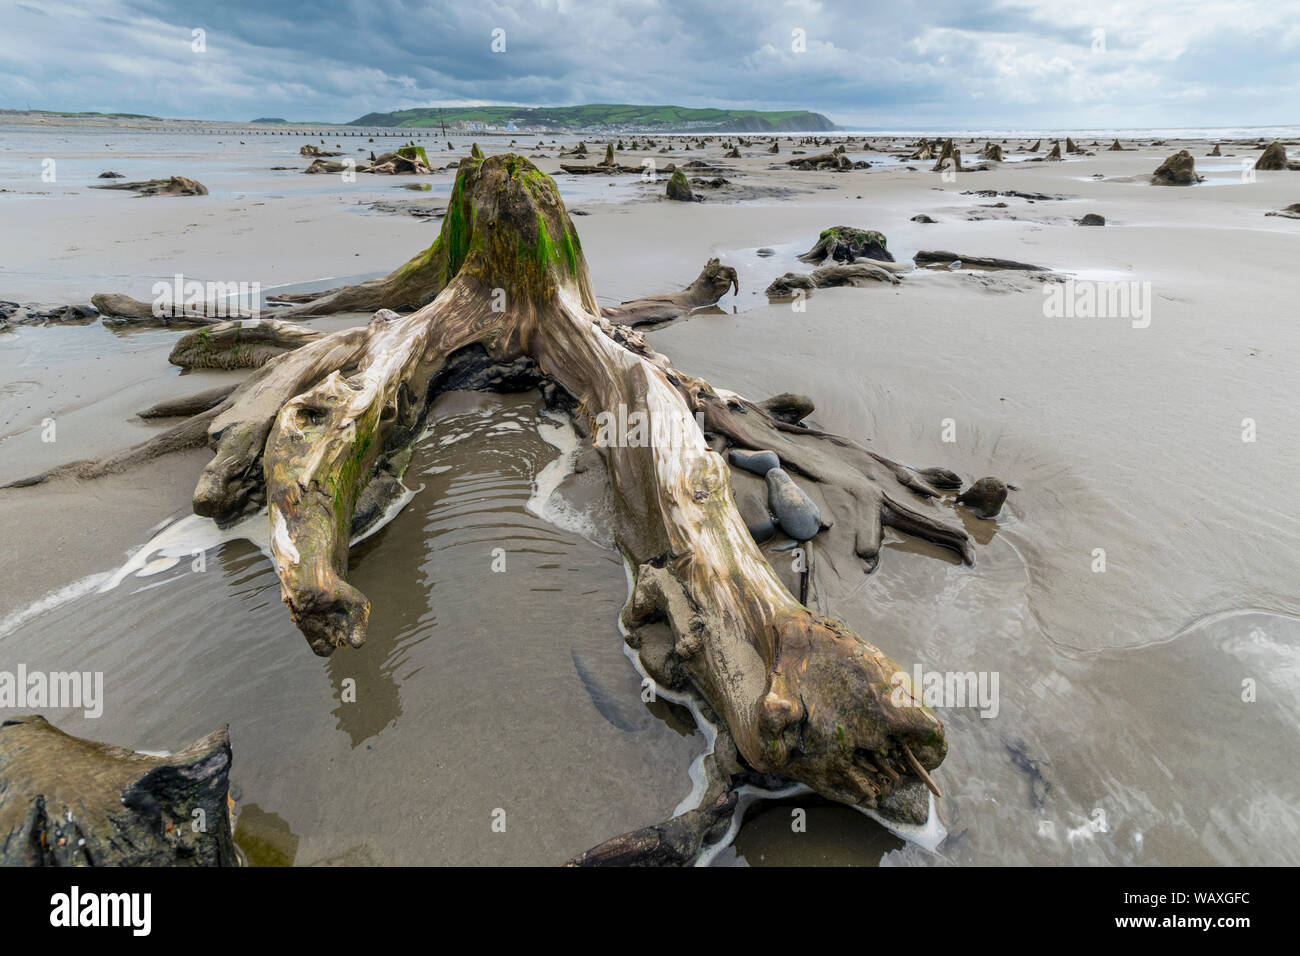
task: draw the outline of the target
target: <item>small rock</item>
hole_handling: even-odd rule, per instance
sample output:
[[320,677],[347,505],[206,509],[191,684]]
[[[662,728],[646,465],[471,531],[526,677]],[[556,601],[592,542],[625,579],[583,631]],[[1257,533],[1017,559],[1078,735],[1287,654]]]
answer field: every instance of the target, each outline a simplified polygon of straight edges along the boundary
[[956,501],[969,507],[980,517],[992,518],[998,515],[1007,497],[1008,488],[1005,482],[995,477],[984,477],[973,483],[968,489],[957,496]]
[[780,467],[780,461],[777,455],[769,450],[750,451],[742,449],[734,448],[729,451],[729,460],[732,465],[760,476],[765,476],[769,470]]

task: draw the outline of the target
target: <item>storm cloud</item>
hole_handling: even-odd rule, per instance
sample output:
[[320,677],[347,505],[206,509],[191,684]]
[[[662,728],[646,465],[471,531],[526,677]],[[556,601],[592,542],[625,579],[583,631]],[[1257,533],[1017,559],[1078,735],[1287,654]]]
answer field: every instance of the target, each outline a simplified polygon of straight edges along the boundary
[[0,105],[9,108],[134,112],[173,117],[241,120],[270,115],[295,120],[347,121],[369,112],[431,105],[480,104],[561,105],[598,102],[816,110],[845,126],[1123,126],[1262,125],[1292,123],[1300,92],[1300,6],[1247,0],[1137,1],[1098,6],[1066,0],[859,3],[647,0],[482,2],[262,2],[231,0],[218,5],[161,0],[85,0],[77,2],[7,3],[0,40]]

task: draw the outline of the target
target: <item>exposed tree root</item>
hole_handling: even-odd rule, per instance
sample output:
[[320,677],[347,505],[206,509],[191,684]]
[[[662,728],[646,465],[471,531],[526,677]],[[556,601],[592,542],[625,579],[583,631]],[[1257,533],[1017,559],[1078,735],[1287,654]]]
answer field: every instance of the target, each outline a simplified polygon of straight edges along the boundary
[[163,401],[137,413],[141,419],[148,419],[191,416],[209,410],[220,404],[241,384],[234,382],[185,397]]
[[[521,156],[463,159],[442,233],[431,248],[379,282],[338,290],[295,311],[372,308],[376,301],[423,307],[405,317],[381,308],[366,326],[323,335],[270,359],[228,396],[172,430],[189,442],[204,432],[216,454],[197,482],[194,511],[225,522],[267,501],[272,551],[289,612],[317,654],[363,644],[371,605],[345,578],[349,543],[362,522],[401,488],[397,481],[432,400],[445,388],[540,388],[550,401],[572,411],[592,435],[601,416],[645,423],[645,441],[626,434],[598,443],[615,501],[617,543],[635,578],[622,620],[647,672],[664,687],[692,687],[718,715],[747,770],[801,781],[833,800],[873,807],[917,767],[933,770],[947,749],[941,721],[917,702],[895,703],[896,664],[841,623],[809,609],[797,600],[753,540],[733,501],[733,474],[720,450],[770,448],[833,522],[811,545],[821,559],[875,568],[885,526],[943,545],[973,561],[972,541],[927,500],[939,496],[933,480],[955,481],[948,471],[917,472],[845,439],[797,424],[802,403],[778,402],[766,408],[680,372],[636,330],[600,313],[575,230],[552,181]],[[734,284],[734,274],[712,262],[691,288],[648,304],[625,303],[623,317],[685,307]]]
[[221,406],[215,406],[196,414],[150,439],[125,450],[103,458],[77,461],[57,466],[40,473],[7,483],[0,488],[17,488],[38,485],[51,480],[65,478],[90,479],[120,472],[167,454],[201,446],[205,441],[208,425],[216,416]]

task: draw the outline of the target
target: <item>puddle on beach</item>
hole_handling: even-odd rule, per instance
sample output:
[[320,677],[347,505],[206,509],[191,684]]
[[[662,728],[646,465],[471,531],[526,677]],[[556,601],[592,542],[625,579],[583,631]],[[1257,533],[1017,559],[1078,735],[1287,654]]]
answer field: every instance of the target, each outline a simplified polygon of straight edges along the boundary
[[[686,771],[704,741],[678,718],[663,720],[640,702],[640,679],[624,652],[616,621],[626,596],[626,576],[619,557],[528,512],[535,478],[558,453],[539,433],[539,396],[448,395],[440,405],[441,422],[422,440],[405,481],[416,494],[397,519],[352,548],[350,577],[374,605],[366,647],[323,660],[311,654],[280,603],[278,580],[266,555],[252,541],[197,538],[207,568],[196,573],[187,542],[137,558],[137,568],[109,591],[101,579],[89,593],[52,607],[1,636],[7,657],[43,669],[104,670],[106,699],[103,717],[94,721],[66,711],[49,715],[67,732],[149,749],[173,750],[229,721],[240,800],[280,819],[296,840],[295,863],[360,862],[406,864],[555,863],[623,831],[666,819],[692,787]],[[492,833],[492,812],[499,807],[507,813],[507,833]],[[341,701],[345,681],[355,681],[356,704]],[[505,571],[489,571],[502,547]]]

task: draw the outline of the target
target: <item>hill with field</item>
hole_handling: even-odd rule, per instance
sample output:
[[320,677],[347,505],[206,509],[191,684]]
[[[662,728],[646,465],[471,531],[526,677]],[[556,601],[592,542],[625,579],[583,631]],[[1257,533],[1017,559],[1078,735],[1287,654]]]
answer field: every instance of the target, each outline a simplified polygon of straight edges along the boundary
[[462,128],[466,124],[524,129],[572,132],[611,130],[677,132],[734,132],[763,133],[805,131],[831,131],[839,128],[822,114],[803,110],[779,111],[686,108],[674,106],[651,106],[591,104],[565,107],[517,107],[505,106],[418,108],[365,115],[346,125],[427,128],[444,124]]

